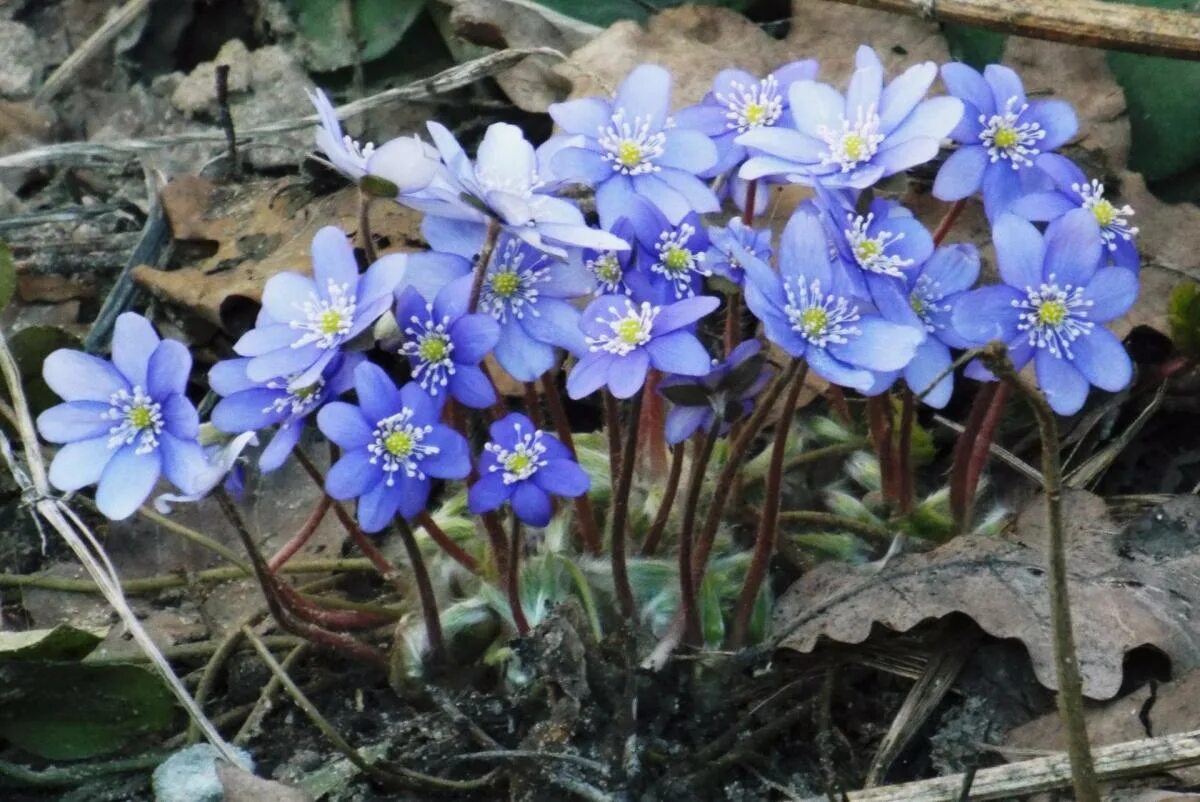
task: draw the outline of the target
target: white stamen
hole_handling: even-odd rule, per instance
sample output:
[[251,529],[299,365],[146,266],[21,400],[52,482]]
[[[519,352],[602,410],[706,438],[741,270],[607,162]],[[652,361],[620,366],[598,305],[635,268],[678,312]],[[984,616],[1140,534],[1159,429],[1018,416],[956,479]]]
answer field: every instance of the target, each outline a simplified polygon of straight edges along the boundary
[[503,471],[502,478],[505,485],[510,485],[530,478],[541,468],[549,463],[544,457],[547,450],[545,445],[541,442],[544,433],[540,430],[536,430],[531,433],[522,433],[522,426],[516,422],[514,429],[518,438],[513,448],[509,450],[492,441],[485,445],[485,450],[495,455],[497,463],[489,466],[489,472]]
[[861,318],[859,307],[846,298],[830,294],[822,295],[821,281],[815,279],[809,286],[802,283],[794,288],[790,280],[785,280],[784,289],[788,302],[784,309],[793,329],[812,345],[823,349],[828,343],[845,344],[850,338],[862,334],[861,328],[851,325]]
[[1138,227],[1130,225],[1128,218],[1134,216],[1134,210],[1130,205],[1117,206],[1105,198],[1104,184],[1094,179],[1089,183],[1082,184],[1072,183],[1070,188],[1081,196],[1081,207],[1090,211],[1100,225],[1103,241],[1109,251],[1115,251],[1117,247],[1117,240],[1131,241],[1139,232]]
[[887,254],[887,247],[903,239],[904,233],[894,234],[885,230],[880,230],[875,237],[868,237],[867,230],[873,221],[874,214],[859,216],[848,214],[847,219],[851,227],[844,232],[857,263],[864,271],[896,277],[903,277],[902,269],[914,265],[914,260]]
[[655,247],[658,257],[657,261],[650,266],[651,271],[667,278],[673,284],[676,298],[690,297],[695,294],[693,282],[695,276],[712,276],[711,270],[704,265],[705,254],[701,252],[693,252],[686,245],[696,232],[695,226],[685,223],[674,231],[661,233]]
[[448,385],[449,377],[455,374],[457,368],[451,357],[454,350],[454,345],[448,333],[451,320],[449,316],[443,316],[439,322],[433,319],[433,304],[427,304],[425,317],[412,316],[404,332],[407,338],[399,350],[400,354],[415,360],[412,376],[424,390],[436,397],[441,389]]
[[603,158],[612,163],[613,171],[626,175],[637,175],[660,171],[661,167],[653,162],[665,152],[666,137],[664,130],[671,127],[672,121],[668,119],[661,130],[652,130],[651,119],[636,117],[630,122],[625,119],[625,112],[622,107],[615,111],[607,125],[599,129],[597,140],[604,152]]
[[110,396],[109,401],[110,407],[104,414],[105,418],[119,422],[109,429],[108,449],[114,449],[137,442],[136,454],[144,454],[152,452],[159,444],[158,437],[164,426],[161,405],[148,396],[139,385],[134,385],[132,394],[125,390],[120,390]]
[[910,305],[922,322],[927,332],[933,333],[946,327],[946,322],[936,322],[934,316],[937,312],[945,313],[951,310],[950,304],[943,303],[945,295],[939,282],[934,281],[927,275],[921,275],[916,281],[910,295]]
[[731,91],[728,95],[716,92],[715,97],[717,101],[728,108],[726,115],[728,128],[742,133],[752,128],[762,127],[774,125],[783,112],[783,99],[779,92],[778,83],[772,74],[749,87],[739,82],[730,82]]
[[536,317],[540,315],[536,307],[540,294],[538,285],[548,281],[551,269],[547,259],[539,254],[531,265],[524,265],[524,261],[529,252],[521,247],[518,240],[512,239],[507,241],[499,259],[490,266],[482,287],[478,308],[480,312],[491,315],[502,323],[507,322],[509,315],[520,320],[527,314]]
[[654,320],[662,309],[643,301],[639,307],[635,307],[631,304],[624,312],[616,306],[609,307],[610,318],[596,317],[597,322],[607,325],[612,334],[604,333],[598,336],[586,338],[592,352],[603,351],[619,356],[625,356],[649,342]]
[[321,400],[326,382],[324,378],[319,378],[313,383],[307,386],[288,390],[290,385],[300,374],[289,375],[286,380],[275,379],[267,382],[265,386],[268,389],[288,391],[286,395],[277,398],[267,407],[263,408],[263,413],[274,412],[286,412],[290,418],[299,418],[308,414]]
[[1003,112],[988,117],[982,114],[977,118],[984,127],[978,136],[990,156],[990,161],[994,163],[1002,159],[1009,159],[1014,170],[1033,165],[1032,159],[1041,152],[1035,145],[1045,138],[1047,132],[1036,122],[1020,122],[1020,117],[1028,108],[1028,103],[1016,108],[1018,98],[1014,96],[1007,101]]
[[879,132],[880,118],[873,104],[865,108],[859,107],[853,125],[847,118],[841,117],[841,130],[832,129],[824,125],[818,126],[817,135],[829,146],[830,152],[822,156],[822,166],[838,165],[843,173],[851,170],[873,158],[885,136]]
[[372,456],[368,461],[373,465],[382,462],[382,468],[386,473],[386,483],[388,487],[394,486],[396,473],[401,470],[409,478],[425,479],[426,475],[420,468],[419,464],[425,457],[440,453],[440,447],[423,444],[423,439],[431,433],[432,426],[415,426],[410,422],[414,411],[406,407],[399,412],[379,421],[372,432],[375,441],[367,447]]
[[314,293],[301,305],[297,305],[303,315],[303,319],[290,321],[291,328],[303,330],[307,332],[291,344],[294,349],[314,342],[320,349],[329,349],[337,346],[353,326],[356,307],[356,301],[349,284],[335,284],[332,280],[327,283],[328,300],[319,298]]
[[1088,335],[1095,327],[1095,323],[1088,320],[1088,308],[1094,305],[1093,301],[1084,298],[1084,288],[1070,285],[1058,286],[1052,273],[1038,288],[1026,287],[1026,299],[1011,301],[1013,307],[1022,310],[1017,328],[1028,333],[1028,342],[1037,348],[1048,350],[1054,357],[1073,359],[1071,344],[1080,337]]

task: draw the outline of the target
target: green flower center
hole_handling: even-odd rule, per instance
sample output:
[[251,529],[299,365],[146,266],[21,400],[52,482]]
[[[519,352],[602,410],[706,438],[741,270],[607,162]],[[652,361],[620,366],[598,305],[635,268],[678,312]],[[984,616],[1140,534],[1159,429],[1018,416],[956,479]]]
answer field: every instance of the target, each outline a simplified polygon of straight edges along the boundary
[[383,445],[388,452],[395,457],[400,458],[408,457],[412,452],[415,444],[411,435],[404,431],[394,431],[385,437]]
[[643,338],[643,322],[638,318],[632,316],[621,321],[617,324],[615,333],[621,342],[630,345],[638,345]]
[[842,143],[844,152],[847,159],[856,162],[863,159],[866,148],[866,144],[864,139],[860,134],[854,133],[849,133],[844,138]]
[[607,254],[599,258],[595,263],[595,269],[597,277],[602,281],[609,284],[615,284],[621,277],[621,272],[619,262],[616,256],[611,254]]
[[318,327],[321,333],[327,335],[336,335],[343,329],[343,318],[341,312],[335,309],[328,309],[320,313],[318,321]]
[[520,287],[520,278],[516,272],[502,272],[494,275],[491,279],[491,286],[495,294],[503,298],[510,298],[517,292]]
[[130,426],[138,430],[142,430],[150,427],[153,423],[153,416],[151,410],[145,406],[136,406],[129,410],[127,416],[127,420]]
[[1000,149],[1006,149],[1011,148],[1018,144],[1020,140],[1020,134],[1012,126],[1003,125],[998,127],[993,136],[993,142],[995,146]]
[[1068,310],[1066,304],[1061,301],[1055,300],[1047,300],[1042,303],[1037,312],[1039,323],[1046,326],[1055,327],[1062,325],[1066,319],[1068,314]]
[[746,125],[751,127],[760,125],[764,120],[767,115],[767,107],[760,103],[750,103],[745,106],[743,113]]
[[909,297],[910,306],[914,312],[920,316],[924,314],[926,305],[921,297],[914,293]]
[[828,314],[825,309],[818,307],[810,307],[802,312],[800,316],[800,326],[805,334],[814,337],[821,335],[828,326]]
[[447,355],[450,343],[447,336],[434,334],[426,337],[421,341],[418,350],[418,354],[421,360],[428,362],[441,362]]
[[511,454],[505,459],[504,466],[506,471],[515,474],[521,474],[529,468],[533,462],[532,458],[529,454],[517,451]]
[[666,253],[663,260],[666,267],[672,272],[682,272],[688,270],[690,266],[692,258],[691,252],[685,249],[678,247],[670,247]]
[[855,252],[857,259],[861,262],[866,262],[879,256],[882,251],[882,244],[876,239],[864,239],[856,245]]
[[1117,215],[1116,210],[1112,203],[1106,199],[1102,199],[1097,201],[1091,206],[1091,210],[1095,218],[1101,227],[1107,227],[1111,225]]
[[630,168],[638,166],[641,163],[643,156],[642,148],[639,144],[631,140],[624,140],[619,144],[617,152],[617,160],[625,167]]

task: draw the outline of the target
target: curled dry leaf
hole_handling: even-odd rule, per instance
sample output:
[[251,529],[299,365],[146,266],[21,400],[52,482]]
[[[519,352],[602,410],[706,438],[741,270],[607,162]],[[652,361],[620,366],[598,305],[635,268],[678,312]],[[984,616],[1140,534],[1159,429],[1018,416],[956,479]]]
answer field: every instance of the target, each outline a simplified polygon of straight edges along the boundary
[[[865,642],[876,624],[900,632],[956,612],[967,615],[992,637],[1018,639],[1026,646],[1039,682],[1056,689],[1048,604],[1044,511],[1040,498],[1027,507],[1006,537],[962,536],[928,553],[902,556],[877,574],[869,567],[855,573],[839,562],[821,565],[793,585],[778,602],[773,625],[775,632],[787,635],[780,646],[807,654],[824,639],[853,644]],[[1174,499],[1118,533],[1100,497],[1074,490],[1063,499],[1069,547],[1068,566],[1075,635],[1085,694],[1094,699],[1111,699],[1121,689],[1124,654],[1142,645],[1155,646],[1171,660],[1173,670],[1180,673],[1200,665],[1200,614],[1195,607],[1200,586],[1200,499],[1191,496]]]

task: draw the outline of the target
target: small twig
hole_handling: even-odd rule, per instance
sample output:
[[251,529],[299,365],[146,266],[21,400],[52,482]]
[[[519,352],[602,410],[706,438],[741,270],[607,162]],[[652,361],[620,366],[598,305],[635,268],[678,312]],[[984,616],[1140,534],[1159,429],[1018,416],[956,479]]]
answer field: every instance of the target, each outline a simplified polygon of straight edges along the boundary
[[445,532],[428,512],[424,510],[417,514],[416,523],[428,534],[431,540],[464,568],[473,574],[481,575],[481,570],[475,557],[468,553]]
[[[271,678],[263,688],[246,718],[232,739],[232,743],[239,746],[244,745],[257,733],[263,719],[271,707],[271,701],[280,688],[281,683],[278,676],[272,674]],[[301,642],[292,648],[281,664],[284,673],[290,670],[311,648],[311,643]]]
[[34,102],[45,103],[51,100],[64,88],[71,83],[82,67],[102,50],[141,15],[150,5],[152,0],[128,0],[116,13],[111,15],[102,25],[78,46],[50,75],[34,95]]
[[370,223],[370,209],[372,198],[361,186],[358,193],[358,216],[359,236],[368,265],[378,260],[378,253],[376,248]]
[[933,244],[936,246],[941,244],[966,206],[966,199],[960,199],[952,204],[938,224],[932,235]]
[[1073,636],[1067,577],[1065,538],[1062,517],[1062,485],[1059,436],[1055,414],[1044,397],[1020,379],[1002,342],[988,345],[983,357],[990,370],[1008,387],[1022,394],[1037,419],[1041,443],[1049,554],[1049,584],[1055,660],[1058,685],[1057,703],[1067,737],[1075,796],[1082,802],[1099,802],[1100,797],[1094,764],[1088,740],[1082,694],[1082,686]]
[[225,135],[228,161],[228,175],[232,178],[240,178],[241,168],[234,125],[229,105],[229,95],[228,80],[230,68],[229,64],[218,64],[215,69],[215,82],[216,100],[218,107],[218,122]]
[[474,313],[477,308],[489,265],[500,234],[501,228],[499,222],[494,219],[489,219],[484,241],[476,260],[468,303],[468,313]]
[[564,753],[557,753],[517,749],[519,750],[490,750],[456,755],[449,758],[449,762],[492,761],[519,761],[530,760],[547,762],[562,762],[580,766],[603,776],[608,776],[609,772],[608,767],[595,761],[576,755]]

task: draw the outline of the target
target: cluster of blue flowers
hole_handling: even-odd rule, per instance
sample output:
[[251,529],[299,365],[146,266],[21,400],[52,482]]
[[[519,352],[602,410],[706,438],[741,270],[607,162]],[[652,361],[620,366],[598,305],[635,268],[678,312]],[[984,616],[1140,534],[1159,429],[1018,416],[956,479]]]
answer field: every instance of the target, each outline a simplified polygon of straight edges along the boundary
[[[759,340],[728,344],[724,361],[714,360],[702,320],[739,295],[761,326],[761,337],[834,384],[868,395],[884,394],[901,378],[935,408],[947,404],[953,390],[952,351],[1001,339],[1019,368],[1033,361],[1040,386],[1057,412],[1073,415],[1094,386],[1114,392],[1129,383],[1132,365],[1121,344],[1103,325],[1127,311],[1139,290],[1132,210],[1106,199],[1103,186],[1055,151],[1077,133],[1074,112],[1061,100],[1028,100],[1018,76],[1006,67],[920,64],[889,80],[875,51],[862,47],[845,93],[819,80],[816,62],[794,62],[760,78],[735,69],[721,72],[702,102],[672,114],[670,73],[653,64],[635,68],[611,99],[583,98],[550,106],[561,133],[536,148],[512,124],[492,124],[472,160],[446,128],[429,123],[432,146],[413,136],[365,147],[345,135],[325,94],[312,97],[322,119],[316,142],[328,163],[377,198],[381,193],[422,213],[428,252],[385,255],[361,271],[345,232],[329,226],[312,242],[312,274],[279,273],[265,285],[258,323],[208,375],[219,400],[210,421],[228,434],[275,428],[258,464],[266,472],[283,464],[311,418],[342,454],[325,481],[332,498],[358,500],[358,521],[369,532],[425,510],[434,480],[468,480],[471,511],[485,513],[507,504],[530,525],[546,525],[557,497],[578,497],[590,484],[568,446],[521,415],[498,413],[484,451],[474,454],[448,405],[485,410],[499,404],[486,357],[520,382],[533,382],[568,363],[567,391],[575,399],[604,389],[618,399],[634,397],[657,370],[664,395],[690,383],[711,396],[761,348]],[[50,478],[63,491],[98,483],[97,504],[111,518],[124,518],[145,501],[160,473],[186,493],[201,493],[214,480],[197,440],[200,420],[185,393],[191,363],[183,345],[158,339],[144,319],[128,313],[118,321],[110,362],[73,352],[57,351],[45,364],[46,381],[66,400],[38,420],[44,438],[61,444]],[[932,190],[939,199],[958,202],[980,192],[993,232],[1000,284],[976,288],[981,258],[972,244],[940,244],[903,204],[873,195],[878,181],[937,159],[949,144]],[[679,443],[733,410],[748,410],[769,374],[743,380],[719,405],[673,408],[666,419],[668,440]],[[792,215],[779,239],[752,224],[778,183],[802,183],[815,191]],[[396,326],[382,343],[411,366],[401,384],[367,357],[389,312]],[[580,184],[593,190],[598,229],[562,190]],[[727,197],[743,211],[725,222],[713,220]],[[939,73],[949,95],[928,96]],[[966,375],[991,381],[983,366],[972,364]],[[336,400],[353,389],[355,403]]]

